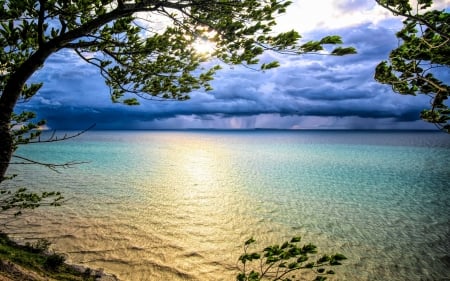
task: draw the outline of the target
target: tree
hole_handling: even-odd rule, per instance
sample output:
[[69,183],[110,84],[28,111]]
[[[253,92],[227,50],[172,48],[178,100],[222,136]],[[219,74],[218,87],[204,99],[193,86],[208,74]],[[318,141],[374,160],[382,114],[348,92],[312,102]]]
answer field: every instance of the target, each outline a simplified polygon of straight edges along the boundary
[[[211,90],[210,82],[220,66],[214,66],[208,69],[201,69],[201,63],[207,59],[196,52],[193,43],[199,40],[209,40],[215,43],[215,49],[210,56],[228,64],[258,65],[262,71],[278,66],[277,62],[259,62],[260,55],[266,50],[297,55],[322,51],[327,44],[342,44],[340,36],[328,36],[318,41],[311,41],[299,44],[300,35],[294,30],[272,36],[276,15],[284,12],[291,2],[282,0],[136,0],[132,1],[114,0],[0,0],[0,182],[6,179],[5,174],[17,145],[37,139],[39,133],[34,130],[45,122],[35,122],[35,114],[30,112],[13,113],[17,102],[30,100],[42,88],[42,83],[28,83],[30,76],[40,69],[51,55],[64,50],[71,50],[87,63],[97,68],[109,87],[112,101],[132,105],[139,104],[138,98],[163,100],[170,99],[183,101],[189,98],[188,93],[195,89]],[[339,47],[329,51],[329,55],[342,55],[356,53],[352,47]]]
[[412,95],[423,94],[431,97],[431,108],[423,110],[420,115],[423,120],[433,123],[443,131],[450,133],[450,112],[447,102],[450,91],[450,86],[438,77],[449,73],[450,61],[450,14],[444,10],[429,10],[432,4],[432,0],[418,0],[415,7],[407,0],[377,0],[376,2],[396,15],[405,17],[403,29],[396,34],[400,41],[399,47],[392,51],[389,56],[389,61],[383,61],[376,67],[375,78],[378,82],[390,85],[394,92],[405,95]]
[[289,241],[287,241],[280,245],[273,245],[265,248],[259,252],[254,252],[250,253],[248,250],[250,246],[256,242],[252,237],[244,243],[244,252],[239,258],[240,271],[236,277],[237,281],[247,281],[278,280],[287,281],[300,280],[301,276],[295,273],[306,271],[315,274],[315,281],[322,281],[327,279],[326,275],[331,275],[335,272],[329,268],[333,266],[341,265],[341,261],[346,260],[345,256],[341,254],[327,255],[323,255],[315,261],[310,261],[311,255],[317,254],[317,247],[312,244],[307,244],[300,246],[297,244],[301,241],[301,237],[294,237]]

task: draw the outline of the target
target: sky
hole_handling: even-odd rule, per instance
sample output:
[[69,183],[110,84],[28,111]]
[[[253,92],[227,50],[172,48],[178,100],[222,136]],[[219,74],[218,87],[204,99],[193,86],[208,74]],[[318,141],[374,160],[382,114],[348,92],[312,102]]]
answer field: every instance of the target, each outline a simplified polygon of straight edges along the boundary
[[[284,15],[278,17],[276,31],[287,31],[293,29],[299,31],[305,41],[317,39],[333,34],[340,35],[347,46],[354,46],[359,54],[342,57],[311,55],[296,56],[267,54],[265,59],[277,59],[282,66],[265,72],[254,71],[240,66],[226,66],[218,72],[212,84],[214,90],[208,92],[198,91],[190,93],[191,99],[183,102],[169,101],[142,101],[140,106],[129,106],[112,103],[106,86],[97,69],[81,61],[73,52],[62,51],[50,57],[43,68],[32,77],[32,81],[45,82],[40,91],[31,101],[19,105],[18,110],[27,109],[37,112],[39,117],[47,120],[47,129],[84,129],[95,123],[97,129],[247,129],[260,128],[283,129],[435,129],[433,125],[420,120],[419,115],[421,110],[429,107],[430,98],[423,96],[403,96],[392,92],[390,86],[380,84],[373,79],[376,64],[387,59],[389,54],[399,43],[394,34],[402,28],[402,19],[393,15],[370,0],[295,0]],[[450,7],[450,0],[433,1],[439,9]],[[445,81],[450,81],[450,73],[444,74]]]

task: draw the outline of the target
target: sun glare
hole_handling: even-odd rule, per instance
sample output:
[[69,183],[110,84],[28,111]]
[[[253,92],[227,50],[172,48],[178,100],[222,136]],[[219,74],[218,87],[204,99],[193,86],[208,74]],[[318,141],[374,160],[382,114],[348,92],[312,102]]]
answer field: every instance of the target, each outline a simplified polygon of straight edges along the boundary
[[208,40],[204,39],[198,39],[194,42],[193,46],[197,53],[203,55],[209,55],[213,53],[215,48],[215,44],[212,42]]
[[211,55],[214,51],[216,47],[216,45],[213,38],[217,35],[215,31],[205,31],[200,34],[202,35],[197,37],[193,44],[193,47],[198,54],[203,55],[207,55],[207,56]]

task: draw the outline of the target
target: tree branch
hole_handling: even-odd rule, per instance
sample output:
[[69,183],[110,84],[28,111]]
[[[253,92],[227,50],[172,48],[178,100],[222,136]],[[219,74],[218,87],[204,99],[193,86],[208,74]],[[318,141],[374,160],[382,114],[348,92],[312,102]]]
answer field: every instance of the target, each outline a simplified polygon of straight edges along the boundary
[[80,41],[82,42],[73,43],[69,43],[65,45],[65,48],[75,49],[79,48],[83,48],[92,47],[97,45],[100,43],[97,41]]
[[[87,128],[72,135],[68,135],[66,134],[62,137],[58,138],[58,136],[56,136],[56,131],[53,131],[52,135],[48,138],[44,140],[39,139],[35,141],[30,141],[25,144],[40,143],[45,143],[54,142],[63,141],[77,137],[81,135],[90,130],[96,126],[95,122],[94,124],[93,124]],[[18,143],[19,145],[22,143]]]
[[43,26],[44,22],[45,10],[46,0],[39,0],[39,5],[38,24],[37,28],[38,36],[38,43],[39,47],[42,47],[44,44],[44,31]]
[[46,167],[58,173],[59,173],[58,168],[69,168],[75,165],[85,164],[90,162],[81,161],[83,162],[72,161],[60,164],[58,164],[42,162],[34,160],[22,156],[16,155],[11,156],[15,158],[25,161],[26,162],[13,162],[9,163],[10,165],[14,164],[15,165],[38,165]]
[[434,32],[438,34],[444,38],[448,40],[450,40],[450,38],[447,34],[443,33],[440,31],[434,26],[429,22],[421,17],[419,17],[410,13],[409,14],[403,13],[395,9],[388,5],[383,3],[379,0],[375,0],[378,4],[391,12],[395,15],[400,15],[410,19],[412,19],[426,26]]

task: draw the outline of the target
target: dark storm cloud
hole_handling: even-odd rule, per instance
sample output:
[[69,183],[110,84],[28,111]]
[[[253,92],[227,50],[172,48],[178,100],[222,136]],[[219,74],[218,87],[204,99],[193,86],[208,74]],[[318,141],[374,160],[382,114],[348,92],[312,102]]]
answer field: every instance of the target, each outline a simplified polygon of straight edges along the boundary
[[374,96],[374,93],[358,89],[353,89],[349,88],[344,91],[339,90],[334,87],[322,87],[317,89],[299,89],[293,92],[288,91],[287,94],[294,96],[304,97],[309,100],[329,101],[351,100],[355,99],[362,100],[370,98]]
[[[39,116],[48,120],[49,127],[57,129],[83,129],[96,122],[98,129],[124,129],[214,127],[227,128],[264,127],[283,128],[340,126],[344,127],[348,123],[350,129],[356,126],[384,128],[389,127],[398,127],[395,122],[416,124],[420,111],[428,106],[428,99],[424,97],[401,96],[393,93],[388,86],[377,83],[373,78],[375,66],[382,60],[387,59],[390,51],[396,47],[395,25],[400,26],[398,22],[385,22],[378,25],[365,24],[349,28],[305,35],[315,40],[329,34],[340,34],[347,45],[355,46],[358,50],[358,54],[344,57],[336,57],[319,55],[283,56],[275,53],[264,55],[262,61],[279,60],[281,67],[265,72],[254,71],[244,67],[234,67],[224,66],[212,83],[214,90],[209,92],[195,92],[191,94],[192,99],[184,102],[158,102],[142,101],[141,106],[131,107],[111,103],[108,90],[96,69],[82,62],[71,53],[66,52],[53,56],[42,70],[32,78],[36,81],[42,81],[46,84],[31,102],[19,105],[20,109],[30,109],[38,112]],[[341,5],[343,8],[350,4],[346,2]],[[363,5],[362,1],[355,2]]]

